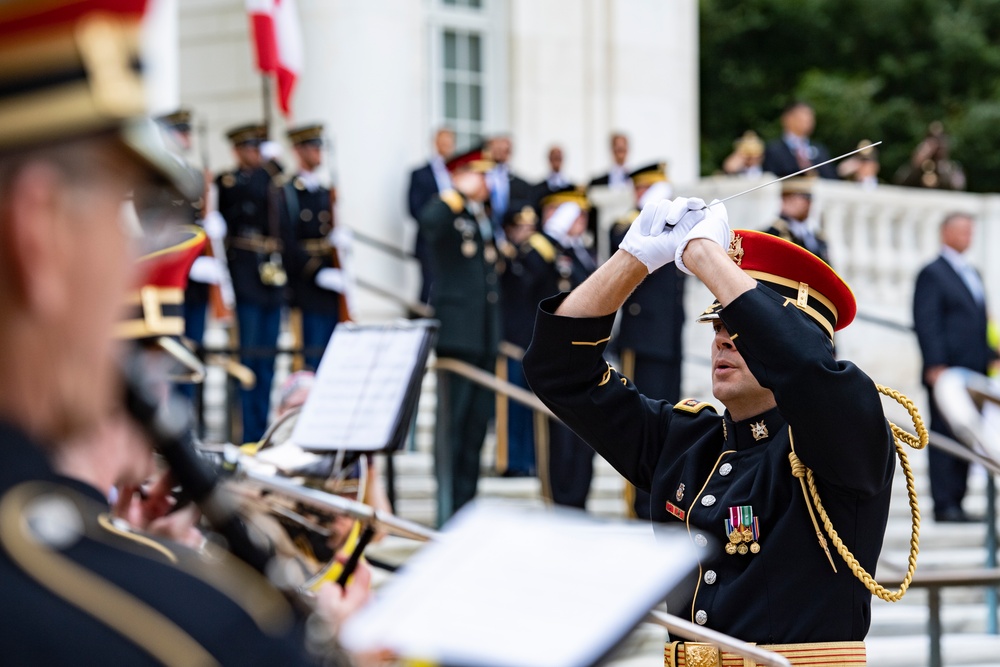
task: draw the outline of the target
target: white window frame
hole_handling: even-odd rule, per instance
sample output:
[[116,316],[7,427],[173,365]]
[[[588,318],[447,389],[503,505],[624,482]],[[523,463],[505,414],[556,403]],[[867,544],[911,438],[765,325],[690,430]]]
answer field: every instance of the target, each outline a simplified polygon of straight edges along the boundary
[[[429,104],[432,127],[455,125],[445,115],[444,35],[446,31],[478,34],[481,45],[481,69],[479,77],[482,93],[482,118],[478,131],[484,137],[507,130],[509,95],[507,61],[509,35],[508,0],[483,0],[480,8],[446,5],[444,0],[426,0],[428,4],[429,86]],[[453,128],[460,134],[469,130],[467,126]],[[469,146],[458,146],[460,150]]]

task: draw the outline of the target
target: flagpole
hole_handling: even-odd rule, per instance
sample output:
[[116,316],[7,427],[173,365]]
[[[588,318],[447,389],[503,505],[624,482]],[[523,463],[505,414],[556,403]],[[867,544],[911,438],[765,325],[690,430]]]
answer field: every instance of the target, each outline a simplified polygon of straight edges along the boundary
[[271,103],[271,79],[269,74],[265,73],[261,74],[262,87],[263,123],[267,139],[270,139],[270,131],[272,122]]

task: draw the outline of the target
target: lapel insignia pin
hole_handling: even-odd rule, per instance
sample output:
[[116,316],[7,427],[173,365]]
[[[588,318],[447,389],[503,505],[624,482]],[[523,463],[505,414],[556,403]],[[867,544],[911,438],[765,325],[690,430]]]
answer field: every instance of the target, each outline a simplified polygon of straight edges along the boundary
[[756,442],[769,437],[769,434],[766,425],[763,420],[761,421],[750,425],[753,437]]
[[679,502],[683,500],[685,488],[685,483],[680,483],[676,491],[675,496],[676,500]]

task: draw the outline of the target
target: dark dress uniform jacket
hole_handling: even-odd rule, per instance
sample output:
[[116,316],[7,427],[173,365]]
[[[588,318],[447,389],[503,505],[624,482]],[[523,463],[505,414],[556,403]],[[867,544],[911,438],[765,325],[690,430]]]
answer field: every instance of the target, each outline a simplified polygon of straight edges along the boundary
[[[108,503],[95,488],[54,474],[38,445],[17,429],[0,423],[0,580],[4,591],[0,601],[0,653],[4,665],[164,665],[147,650],[125,636],[129,627],[145,636],[145,646],[155,644],[177,664],[213,664],[197,660],[200,649],[221,665],[309,665],[287,604],[273,588],[230,558],[209,562],[188,549],[121,530],[104,518]],[[50,530],[53,525],[69,526],[70,531]],[[44,521],[45,516],[56,516],[56,521]],[[193,655],[189,646],[201,647]]]
[[814,233],[816,244],[816,248],[812,249],[806,246],[805,239],[794,234],[793,233],[790,226],[790,219],[780,215],[765,232],[766,233],[782,238],[808,250],[820,259],[829,265],[830,264],[829,257],[828,244],[823,235],[818,232]]
[[237,300],[264,306],[281,306],[284,290],[280,287],[264,285],[260,280],[259,265],[270,259],[269,255],[239,247],[236,238],[248,239],[254,236],[278,237],[280,233],[277,210],[271,211],[272,200],[270,196],[271,174],[262,167],[249,171],[237,170],[220,174],[215,181],[218,191],[218,210],[227,222],[227,259]]
[[[874,572],[887,520],[894,462],[891,436],[874,383],[852,363],[834,360],[830,340],[808,317],[766,287],[759,286],[735,299],[720,315],[757,381],[773,391],[778,407],[739,423],[694,400],[674,405],[645,398],[601,357],[614,318],[562,318],[552,314],[562,299],[543,302],[533,340],[524,361],[528,382],[542,400],[635,486],[650,491],[652,519],[686,530],[701,553],[691,604],[675,612],[748,642],[773,643],[862,640],[870,625],[870,594],[831,548],[838,570],[834,573],[814,534],[798,479],[792,476],[789,460],[791,426],[797,456],[815,472],[819,493],[835,529],[868,572]],[[725,523],[730,507],[750,505],[759,521],[759,553],[729,555],[721,548],[727,539]]]
[[[436,346],[437,350],[476,356],[495,354],[499,339],[499,284],[495,261],[489,261],[485,255],[486,246],[476,219],[465,207],[461,195],[454,191],[448,191],[427,204],[421,213],[420,220],[421,230],[430,247],[435,284],[431,300],[436,319],[441,322]],[[462,252],[463,243],[472,243],[473,252],[470,257]],[[486,239],[491,246],[494,239]],[[444,198],[451,202],[454,210]]]
[[[766,143],[764,159],[762,165],[762,171],[772,173],[779,177],[786,176],[799,171],[803,168],[799,164],[795,155],[785,141],[780,138]],[[829,150],[821,144],[811,142],[812,153],[809,164],[814,165],[830,160]],[[827,164],[815,170],[821,178],[838,179],[835,164]]]
[[332,249],[325,241],[333,226],[330,190],[321,186],[311,192],[297,175],[282,187],[280,198],[284,265],[289,278],[290,296],[291,305],[308,311],[329,314],[338,314],[339,302],[336,294],[317,285],[314,278],[321,268],[333,268],[333,258]]

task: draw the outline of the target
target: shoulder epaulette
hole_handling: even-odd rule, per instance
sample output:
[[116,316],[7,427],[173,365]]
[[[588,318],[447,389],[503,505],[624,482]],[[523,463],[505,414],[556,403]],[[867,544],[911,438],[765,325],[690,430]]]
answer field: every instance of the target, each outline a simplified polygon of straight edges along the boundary
[[779,217],[772,224],[772,229],[776,230],[779,236],[786,239],[786,240],[790,238],[790,230],[788,222],[784,219]]
[[675,404],[674,409],[685,412],[696,414],[707,408],[715,412],[715,408],[711,403],[691,398],[692,399],[685,399]]
[[462,195],[457,191],[449,189],[439,193],[439,196],[442,201],[449,206],[453,213],[457,214],[464,210],[465,205]]
[[552,242],[541,233],[535,232],[529,237],[528,242],[529,246],[537,252],[546,263],[551,263],[555,260],[556,250]]
[[236,178],[234,173],[230,171],[222,173],[217,177],[217,181],[221,187],[228,188],[233,187],[236,183]]

